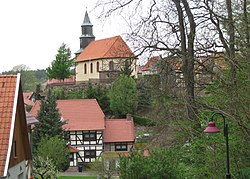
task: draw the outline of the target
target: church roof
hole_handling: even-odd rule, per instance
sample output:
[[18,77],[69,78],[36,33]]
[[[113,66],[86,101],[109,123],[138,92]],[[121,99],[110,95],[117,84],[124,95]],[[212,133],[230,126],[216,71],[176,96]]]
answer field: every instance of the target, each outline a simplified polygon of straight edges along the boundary
[[82,25],[92,25],[89,18],[87,10],[85,13],[84,20]]
[[103,59],[114,58],[131,58],[135,57],[135,56],[131,50],[125,42],[121,37],[122,36],[117,36],[109,38],[93,41],[85,48],[77,58],[75,61],[75,62],[79,62],[89,60]]

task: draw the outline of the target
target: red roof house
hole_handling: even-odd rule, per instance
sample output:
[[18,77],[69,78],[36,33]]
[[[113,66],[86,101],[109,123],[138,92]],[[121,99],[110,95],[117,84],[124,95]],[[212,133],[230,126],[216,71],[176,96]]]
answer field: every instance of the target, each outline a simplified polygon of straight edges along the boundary
[[75,61],[76,65],[76,82],[96,80],[94,81],[108,81],[112,82],[118,75],[127,60],[129,60],[131,68],[133,70],[131,76],[137,76],[136,69],[136,57],[128,46],[122,38],[121,36],[116,36],[114,37],[92,41],[89,43],[77,57]]
[[[66,131],[68,131],[69,137],[69,148],[71,149],[70,162],[70,167],[75,168],[77,165],[92,162],[98,157],[99,157],[102,152],[103,148],[103,141],[102,139],[103,135],[103,131],[105,127],[104,120],[104,114],[101,109],[99,105],[95,99],[81,99],[77,100],[57,100],[57,107],[61,115],[62,119],[68,122],[63,126]],[[35,105],[33,107],[30,112],[33,116],[37,116],[37,113],[40,108],[40,101],[36,101]],[[74,148],[75,150],[71,150]]]
[[128,58],[135,57],[135,55],[133,53],[121,37],[122,36],[117,36],[109,38],[93,41],[89,44],[77,58],[75,61],[75,62],[79,62],[83,61],[100,59],[117,58]]
[[160,57],[158,56],[154,56],[150,58],[147,63],[143,66],[141,70],[143,75],[146,74],[156,74],[158,71],[157,66],[157,62],[158,62]]
[[23,97],[25,106],[33,106],[34,104],[34,102],[32,100],[33,92],[25,92],[24,94],[23,92]]
[[[77,167],[77,165],[92,162],[102,154],[104,147],[104,151],[124,152],[128,152],[132,147],[135,139],[134,130],[134,125],[132,117],[131,118],[129,114],[127,119],[104,119],[105,117],[99,105],[95,99],[80,99],[76,100],[57,100],[57,106],[61,115],[62,119],[68,122],[63,126],[69,135],[69,147],[71,150],[70,163],[70,167],[73,168]],[[37,116],[37,113],[40,108],[40,102],[36,101],[35,105],[33,107],[30,112],[32,116]]]
[[134,142],[135,138],[134,129],[134,124],[133,120],[125,119],[106,119],[105,121],[104,140],[105,144],[107,142]]
[[[81,99],[77,100],[57,100],[57,108],[58,108],[62,118],[68,122],[63,126],[66,130],[70,131],[85,130],[103,130],[104,128],[104,114],[101,109],[99,105],[95,99]],[[39,111],[40,109],[40,101],[36,101],[35,105],[33,107],[30,112],[33,116],[37,116],[38,109]]]
[[134,124],[133,119],[129,114],[126,119],[106,119],[105,121],[104,140],[104,149],[105,153],[114,152],[127,152],[131,150],[129,149],[132,149],[134,142],[135,138],[134,129]]
[[20,74],[16,75],[0,75],[0,139],[1,143],[0,148],[0,178],[4,178],[8,176],[10,178],[22,178],[24,179],[27,173],[26,166],[26,162],[31,159],[31,152],[28,138],[28,134],[26,120],[25,111],[21,86],[20,78]]
[[68,78],[63,79],[65,80],[56,79],[52,78],[54,79],[49,79],[41,85],[45,88],[48,86],[57,86],[70,85],[74,85],[75,83],[75,76],[72,76]]

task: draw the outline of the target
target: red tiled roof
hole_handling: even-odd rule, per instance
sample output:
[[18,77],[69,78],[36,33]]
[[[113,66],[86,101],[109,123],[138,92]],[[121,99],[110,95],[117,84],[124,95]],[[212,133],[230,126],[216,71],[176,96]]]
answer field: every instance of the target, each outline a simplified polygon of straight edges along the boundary
[[143,66],[141,70],[143,71],[147,71],[151,70],[155,62],[157,62],[157,61],[159,57],[160,56],[153,56],[155,57],[151,57],[147,63]]
[[104,142],[133,142],[135,138],[134,131],[134,124],[132,119],[106,119],[105,122],[104,138]]
[[75,76],[72,76],[68,78],[63,79],[65,80],[54,79],[50,79],[45,82],[44,85],[59,84],[63,84],[68,83],[66,84],[70,83],[74,84],[75,82]]
[[33,93],[34,92],[24,92],[23,95],[24,100],[25,99],[29,99],[29,101],[31,97]]
[[[67,120],[67,124],[64,125],[65,130],[103,130],[104,128],[104,114],[101,109],[99,105],[95,99],[81,99],[79,100],[57,100],[57,106],[61,115],[64,120]],[[32,108],[30,112],[33,116],[37,116],[37,112],[40,108],[40,101],[36,101],[35,105]]]
[[12,118],[14,102],[15,98],[15,92],[16,88],[17,76],[15,75],[0,75],[0,139],[1,143],[0,148],[0,176],[3,176],[6,162],[6,158],[8,150],[10,133],[11,127]]
[[35,102],[31,101],[31,97],[33,93],[31,92],[29,93],[23,93],[24,104],[27,105],[32,106],[35,104],[33,103]]
[[85,48],[77,58],[74,62],[78,62],[88,60],[102,59],[113,58],[128,58],[135,57],[135,56],[128,46],[121,37],[122,36],[117,36],[109,38],[93,41]]

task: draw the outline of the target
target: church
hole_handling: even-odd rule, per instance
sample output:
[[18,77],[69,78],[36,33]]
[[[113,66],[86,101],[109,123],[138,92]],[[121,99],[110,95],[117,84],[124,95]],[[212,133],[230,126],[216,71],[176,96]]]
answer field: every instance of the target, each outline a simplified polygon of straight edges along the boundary
[[136,67],[136,57],[124,40],[123,40],[121,36],[116,36],[99,40],[95,40],[95,36],[93,34],[93,26],[91,22],[87,10],[85,16],[83,22],[81,26],[81,31],[82,33],[80,37],[80,49],[75,53],[76,59],[74,60],[76,68],[76,83],[87,82],[91,82],[95,83],[102,82],[109,83],[115,80],[119,75],[121,71],[125,64],[129,64],[132,71],[131,76],[137,78]]

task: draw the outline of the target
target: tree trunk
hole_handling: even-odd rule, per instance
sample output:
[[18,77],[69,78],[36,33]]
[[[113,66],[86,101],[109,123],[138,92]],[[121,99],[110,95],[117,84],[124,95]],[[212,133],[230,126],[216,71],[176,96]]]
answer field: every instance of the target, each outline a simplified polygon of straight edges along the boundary
[[199,126],[197,114],[197,110],[195,102],[194,83],[194,43],[196,24],[195,24],[193,15],[191,11],[188,3],[186,0],[182,0],[186,14],[187,14],[189,22],[189,26],[190,30],[188,34],[186,35],[187,30],[185,28],[184,19],[184,15],[180,0],[174,0],[177,9],[178,15],[180,32],[181,40],[181,56],[183,63],[183,71],[185,83],[186,91],[186,101],[187,111],[189,119],[193,120],[197,124],[195,128],[199,128]]

